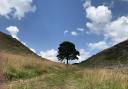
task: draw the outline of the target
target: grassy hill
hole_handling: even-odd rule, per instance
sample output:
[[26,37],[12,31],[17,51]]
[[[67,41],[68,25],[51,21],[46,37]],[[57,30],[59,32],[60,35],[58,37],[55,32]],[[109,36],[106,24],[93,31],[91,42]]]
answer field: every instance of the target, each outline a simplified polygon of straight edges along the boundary
[[110,48],[106,49],[95,55],[91,57],[85,61],[84,61],[78,65],[80,66],[84,66],[99,67],[128,67],[128,40],[127,40],[125,41],[124,41]]
[[21,43],[15,39],[12,38],[12,37],[1,32],[0,33],[0,89],[128,89],[128,73],[127,69],[111,69],[91,68],[83,68],[75,66],[70,65],[66,65],[52,62],[38,56],[31,51]]
[[4,83],[10,81],[15,81],[19,79],[26,79],[35,77],[46,73],[50,73],[52,71],[61,71],[61,67],[62,69],[64,68],[63,66],[65,65],[61,64],[52,62],[40,57],[34,53],[28,48],[22,44],[22,43],[15,39],[11,37],[11,36],[4,33],[0,32],[0,83]]

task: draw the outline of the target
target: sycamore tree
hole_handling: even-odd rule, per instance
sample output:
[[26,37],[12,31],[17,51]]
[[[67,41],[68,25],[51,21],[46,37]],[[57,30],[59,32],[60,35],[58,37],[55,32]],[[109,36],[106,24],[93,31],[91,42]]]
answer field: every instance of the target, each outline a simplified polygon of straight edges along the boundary
[[78,56],[80,55],[79,51],[76,50],[75,45],[71,42],[66,41],[62,42],[59,46],[58,51],[58,55],[57,56],[59,61],[63,61],[66,60],[67,64],[69,64],[69,60],[76,60],[77,59],[78,61]]

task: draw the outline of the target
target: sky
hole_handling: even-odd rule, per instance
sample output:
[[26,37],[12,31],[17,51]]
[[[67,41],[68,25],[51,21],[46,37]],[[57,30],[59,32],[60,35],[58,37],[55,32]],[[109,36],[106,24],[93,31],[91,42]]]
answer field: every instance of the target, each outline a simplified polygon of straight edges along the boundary
[[80,53],[79,60],[73,62],[80,62],[85,60],[89,57],[96,54],[97,53],[118,43],[127,39],[128,37],[128,0],[0,0],[0,31],[4,32],[11,35],[14,39],[15,38],[31,49],[34,52],[43,57],[53,61],[58,61],[56,57],[59,44],[64,41],[70,41],[74,43],[76,47],[76,48]]

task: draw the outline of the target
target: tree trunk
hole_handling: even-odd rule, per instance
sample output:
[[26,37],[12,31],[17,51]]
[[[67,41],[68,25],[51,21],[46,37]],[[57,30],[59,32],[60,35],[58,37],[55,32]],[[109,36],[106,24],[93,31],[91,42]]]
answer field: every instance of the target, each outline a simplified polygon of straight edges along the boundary
[[68,58],[67,60],[67,65],[68,63]]
[[69,63],[68,64],[69,57],[68,56],[66,57],[67,63],[68,65]]

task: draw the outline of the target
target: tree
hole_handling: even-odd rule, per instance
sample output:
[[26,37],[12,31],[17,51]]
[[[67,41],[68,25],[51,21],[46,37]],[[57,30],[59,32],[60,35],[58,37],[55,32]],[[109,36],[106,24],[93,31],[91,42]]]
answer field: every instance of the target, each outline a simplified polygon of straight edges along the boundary
[[73,43],[66,41],[65,41],[63,42],[59,45],[58,51],[58,55],[57,56],[59,61],[62,61],[66,59],[67,61],[67,65],[68,63],[68,61],[71,60],[75,60],[79,58],[76,56],[80,55],[79,50],[78,52],[75,48],[75,45]]

